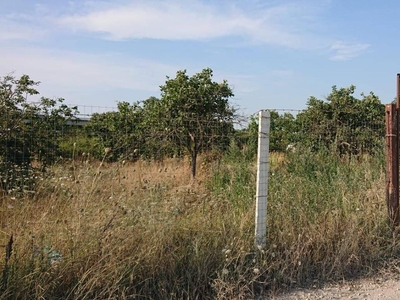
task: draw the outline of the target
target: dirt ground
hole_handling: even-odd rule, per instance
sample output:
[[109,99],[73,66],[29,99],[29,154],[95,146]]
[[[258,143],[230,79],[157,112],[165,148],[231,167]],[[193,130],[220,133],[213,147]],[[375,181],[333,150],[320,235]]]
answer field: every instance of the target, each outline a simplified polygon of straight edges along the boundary
[[311,300],[318,299],[347,299],[358,300],[362,299],[375,300],[395,300],[400,299],[400,280],[397,275],[396,278],[393,276],[382,276],[372,279],[364,279],[351,282],[347,282],[342,284],[330,285],[323,288],[307,289],[297,289],[288,293],[285,293],[272,298],[272,299],[277,300],[290,299],[288,300],[301,299],[307,299]]

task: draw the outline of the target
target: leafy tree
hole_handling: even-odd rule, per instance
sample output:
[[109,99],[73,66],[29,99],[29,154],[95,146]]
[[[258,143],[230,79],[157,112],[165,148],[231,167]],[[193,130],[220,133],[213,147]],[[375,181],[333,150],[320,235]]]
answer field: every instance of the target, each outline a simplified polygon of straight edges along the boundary
[[158,98],[154,97],[150,97],[142,102],[143,108],[142,130],[145,135],[145,142],[142,146],[141,153],[142,157],[151,158],[158,160],[162,160],[166,157],[181,157],[184,153],[178,136],[166,126],[171,122],[165,114],[162,101]]
[[233,122],[235,110],[230,106],[228,101],[233,93],[227,82],[217,83],[212,80],[213,73],[211,69],[204,69],[203,71],[190,77],[186,74],[186,70],[177,72],[176,78],[172,79],[168,77],[164,85],[160,87],[161,91],[161,98],[151,97],[141,102],[137,102],[132,105],[126,102],[118,103],[118,111],[92,115],[90,122],[84,127],[88,136],[96,146],[96,153],[101,155],[103,149],[108,147],[112,149],[109,158],[113,160],[128,156],[134,151],[136,157],[140,156],[159,160],[167,156],[182,156],[186,150],[191,158],[191,166],[192,176],[195,177],[196,171],[197,156],[201,151],[214,149],[223,150],[228,148],[233,132],[234,134]]
[[178,141],[173,139],[174,135],[170,135],[164,127],[160,126],[166,117],[161,111],[160,100],[155,97],[151,97],[143,101],[130,104],[126,102],[119,102],[117,111],[94,114],[88,124],[85,125],[85,132],[93,147],[90,152],[97,158],[102,159],[104,156],[104,148],[110,148],[111,150],[107,156],[107,160],[114,161],[120,159],[125,159],[134,160],[140,157],[151,159],[162,160],[165,156],[182,155],[181,150],[178,146]]
[[275,111],[271,111],[270,141],[270,151],[285,151],[288,145],[294,143],[298,141],[298,136],[299,132],[298,125],[294,116],[290,113],[279,114],[279,113]]
[[362,98],[358,99],[354,96],[355,86],[351,85],[350,87],[337,89],[334,85],[332,91],[324,101],[311,96],[307,103],[308,108],[297,116],[297,121],[301,128],[303,144],[317,151],[323,150],[332,151],[341,155],[346,154],[352,155],[356,154],[369,153],[382,146],[385,128],[385,119],[384,106],[373,92],[367,95],[361,94]]
[[257,154],[258,146],[258,119],[254,116],[250,116],[250,120],[246,128],[240,129],[235,130],[234,139],[234,146],[236,151],[240,150],[243,157],[247,160],[253,160]]
[[235,110],[229,105],[228,99],[234,95],[226,80],[219,83],[213,81],[213,71],[207,67],[200,72],[190,77],[186,74],[186,70],[178,71],[174,79],[167,77],[165,84],[160,87],[161,91],[161,99],[152,103],[154,122],[152,123],[157,125],[158,130],[161,129],[165,137],[170,141],[179,143],[187,150],[191,158],[191,173],[194,178],[196,174],[196,169],[197,157],[200,152],[206,149],[217,148],[221,149],[229,147],[230,137],[234,131],[233,126],[233,120],[235,116]]
[[[70,129],[67,125],[67,121],[74,119],[78,111],[76,107],[71,107],[65,104],[63,104],[64,100],[63,98],[53,99],[42,97],[38,103],[32,104],[25,104],[24,118],[28,121],[26,128],[31,145],[30,152],[34,156],[35,160],[41,164],[41,169],[43,170],[49,165],[55,162],[63,154],[59,144],[69,133]],[[23,142],[26,144],[26,140]]]
[[32,81],[28,75],[23,75],[18,79],[11,75],[7,75],[0,79],[0,113],[2,117],[0,120],[0,172],[2,188],[7,191],[13,188],[21,189],[28,186],[27,182],[32,180],[30,173],[35,169],[32,162],[35,162],[35,166],[43,171],[47,165],[55,161],[59,154],[58,142],[60,137],[63,133],[63,127],[66,121],[74,116],[76,112],[76,108],[70,108],[63,104],[63,99],[51,99],[42,97],[38,103],[29,103],[27,97],[40,94],[36,89],[40,82]]
[[[289,113],[280,114],[275,111],[270,111],[271,120],[270,127],[270,142],[269,147],[270,151],[276,151],[278,152],[285,151],[288,145],[292,143],[296,143],[299,138],[299,127],[297,122],[295,116]],[[250,118],[248,126],[245,130],[241,130],[237,132],[237,136],[242,143],[246,144],[251,150],[254,155],[257,153],[258,141],[258,119],[254,116]]]
[[107,159],[113,161],[120,159],[133,159],[137,158],[139,154],[137,150],[144,144],[144,137],[141,125],[142,125],[142,120],[143,110],[139,102],[132,103],[132,105],[127,102],[118,102],[118,111],[112,111],[93,115],[88,124],[85,125],[85,130],[89,139],[91,139],[94,146],[94,153],[95,157],[102,159],[105,154],[105,149],[110,147],[111,151],[107,155]]

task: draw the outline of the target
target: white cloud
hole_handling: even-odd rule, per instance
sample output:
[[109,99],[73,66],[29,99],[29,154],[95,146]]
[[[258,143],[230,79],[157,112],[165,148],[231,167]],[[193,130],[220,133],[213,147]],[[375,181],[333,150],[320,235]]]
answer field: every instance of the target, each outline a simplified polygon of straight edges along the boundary
[[98,8],[92,6],[83,13],[77,13],[65,15],[58,19],[58,23],[73,30],[78,32],[82,30],[95,33],[107,39],[118,40],[149,38],[153,39],[180,40],[203,40],[231,36],[244,37],[254,42],[280,45],[295,48],[314,48],[326,45],[325,38],[318,38],[307,33],[306,28],[312,23],[313,11],[309,6],[290,4],[282,4],[275,6],[263,7],[257,10],[252,10],[241,8],[232,4],[219,5],[215,3],[211,5],[189,0],[184,2],[176,1],[153,1],[108,5],[101,4]]
[[96,1],[72,2],[52,8],[42,5],[34,5],[32,13],[12,13],[4,16],[0,24],[0,40],[22,40],[35,41],[53,36],[63,36],[66,32],[79,35],[84,32],[105,39],[117,41],[136,39],[183,40],[209,41],[227,37],[237,37],[234,43],[247,44],[267,44],[281,46],[289,48],[315,51],[328,50],[333,51],[332,60],[348,60],[360,54],[368,48],[368,44],[351,44],[344,42],[335,42],[321,28],[324,21],[320,18],[328,9],[330,0],[321,0],[269,2],[268,3],[252,0],[246,2],[236,1],[226,1],[206,3],[199,0],[188,0],[184,2],[176,0],[163,1],[159,0],[120,0],[116,1]]
[[370,48],[370,44],[355,44],[345,43],[340,41],[335,43],[331,46],[331,50],[335,53],[332,57],[331,55],[331,60],[342,61],[351,59],[360,55]]
[[[8,46],[0,48],[0,57],[8,57],[0,62],[0,68],[4,74],[0,76],[13,72],[18,77],[23,74],[28,74],[32,80],[41,82],[39,90],[44,97],[65,97],[67,103],[72,104],[103,106],[115,106],[115,100],[133,101],[146,99],[149,95],[159,96],[160,91],[159,86],[165,83],[166,76],[174,77],[177,71],[188,67],[181,65],[172,65],[144,59],[135,59],[119,53],[87,54],[72,51],[52,50],[43,48],[27,46],[23,47]],[[228,74],[214,73],[214,80],[219,82],[226,78],[232,86],[236,95],[248,94],[258,90],[258,86],[253,75]],[[200,69],[189,68],[189,76],[200,71]],[[126,92],[115,94],[111,91],[123,90]],[[34,97],[30,100],[37,101]],[[126,97],[131,94],[131,98]]]
[[96,89],[100,90],[116,88],[154,92],[159,91],[159,85],[164,83],[166,74],[173,76],[180,67],[142,59],[136,59],[128,58],[117,53],[96,54],[84,54],[76,52],[53,50],[31,47],[0,47],[0,57],[7,57],[7,59],[0,60],[0,69],[7,74],[14,71],[20,76],[22,71],[25,74],[29,74],[33,80],[39,80],[43,83],[42,86],[56,94],[60,92],[51,89],[52,86],[58,90],[78,91],[84,89]]
[[44,29],[40,28],[37,26],[30,24],[19,23],[12,20],[4,19],[0,21],[0,41],[13,40],[19,40],[30,41],[35,40],[42,37],[46,34]]
[[244,28],[254,26],[255,22],[244,17],[236,16],[220,16],[210,7],[199,4],[193,6],[181,5],[169,2],[163,2],[156,5],[149,3],[139,3],[122,6],[118,6],[106,9],[93,11],[83,15],[73,15],[62,18],[59,22],[76,30],[85,30],[104,34],[107,38],[119,40],[134,38],[169,39],[176,40],[184,39],[187,40],[193,40],[218,37],[231,34]]

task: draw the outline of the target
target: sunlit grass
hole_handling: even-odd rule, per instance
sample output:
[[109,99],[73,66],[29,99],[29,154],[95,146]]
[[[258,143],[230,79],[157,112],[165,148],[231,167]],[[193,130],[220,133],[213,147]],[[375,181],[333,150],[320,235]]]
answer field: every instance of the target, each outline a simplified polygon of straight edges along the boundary
[[198,178],[194,182],[190,175],[189,161],[185,159],[171,159],[160,163],[144,161],[108,164],[77,162],[54,166],[49,177],[40,181],[35,196],[19,198],[3,195],[1,209],[2,243],[6,243],[10,234],[14,235],[13,252],[6,267],[2,261],[1,299],[208,299],[245,299],[286,287],[366,275],[379,269],[390,259],[397,259],[399,247],[387,224],[384,190],[385,183],[382,157],[350,158],[337,158],[309,153],[273,154],[271,158],[267,226],[267,249],[254,250],[254,221],[256,164],[247,157],[232,153],[224,157],[211,160],[205,156],[200,158]]

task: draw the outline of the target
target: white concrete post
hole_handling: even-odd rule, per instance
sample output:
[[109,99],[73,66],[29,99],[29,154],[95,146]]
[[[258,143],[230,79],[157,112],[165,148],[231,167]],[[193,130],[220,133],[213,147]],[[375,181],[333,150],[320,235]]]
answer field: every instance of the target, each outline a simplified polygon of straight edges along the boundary
[[268,184],[269,160],[269,154],[270,120],[270,111],[260,111],[259,114],[258,146],[257,167],[257,178],[256,201],[255,226],[255,247],[264,249],[266,246],[266,229],[267,206]]

